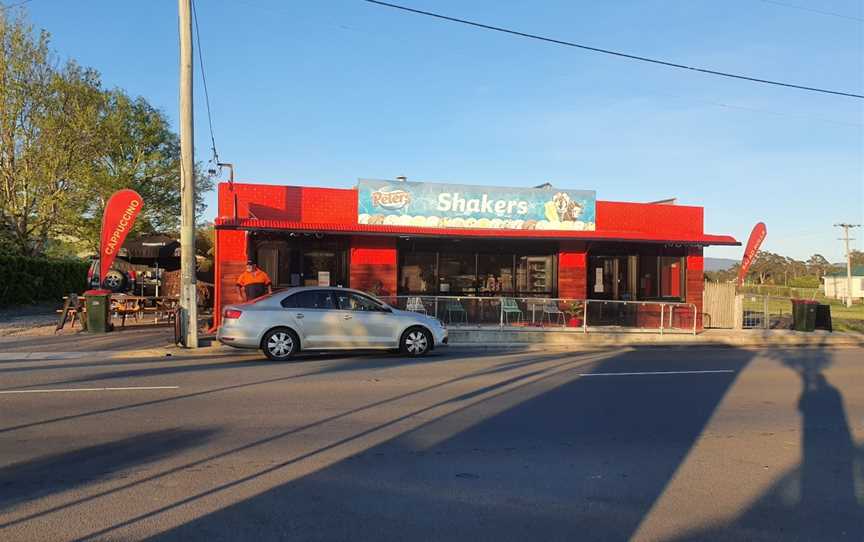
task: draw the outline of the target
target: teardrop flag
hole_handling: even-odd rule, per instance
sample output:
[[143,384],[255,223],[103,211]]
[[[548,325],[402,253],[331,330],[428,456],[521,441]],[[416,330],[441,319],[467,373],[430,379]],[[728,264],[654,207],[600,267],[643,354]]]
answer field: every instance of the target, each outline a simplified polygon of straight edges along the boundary
[[755,258],[761,245],[767,234],[765,223],[759,222],[754,227],[749,238],[744,254],[738,276],[738,286],[742,285],[749,269]]
[[106,275],[117,255],[143,206],[143,199],[138,193],[130,189],[124,189],[114,193],[106,204],[103,216],[100,245],[100,267],[99,282],[104,281]]

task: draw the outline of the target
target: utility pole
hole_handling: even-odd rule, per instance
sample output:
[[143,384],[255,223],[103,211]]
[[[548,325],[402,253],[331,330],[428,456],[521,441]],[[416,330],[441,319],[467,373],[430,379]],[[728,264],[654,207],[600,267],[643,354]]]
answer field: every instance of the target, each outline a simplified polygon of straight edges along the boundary
[[191,0],[178,0],[180,47],[180,136],[181,158],[181,258],[180,318],[182,345],[188,348],[198,348],[197,321],[197,290],[195,247],[195,212],[193,106],[193,64]]
[[833,226],[838,227],[842,227],[844,230],[844,236],[838,240],[845,241],[845,246],[847,261],[847,286],[846,307],[852,307],[852,275],[851,252],[849,244],[849,241],[854,239],[849,237],[849,229],[862,226],[859,224],[838,223]]

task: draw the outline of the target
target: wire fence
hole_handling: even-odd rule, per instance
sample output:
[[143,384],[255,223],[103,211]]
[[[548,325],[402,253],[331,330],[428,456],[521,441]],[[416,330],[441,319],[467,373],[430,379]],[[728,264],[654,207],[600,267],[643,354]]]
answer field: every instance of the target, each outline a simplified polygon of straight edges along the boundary
[[739,287],[739,292],[746,294],[751,294],[785,298],[815,300],[824,298],[824,292],[819,288],[799,288],[780,285],[768,285],[746,284]]
[[793,323],[792,308],[792,298],[767,295],[743,294],[742,299],[742,327],[752,329],[790,329]]

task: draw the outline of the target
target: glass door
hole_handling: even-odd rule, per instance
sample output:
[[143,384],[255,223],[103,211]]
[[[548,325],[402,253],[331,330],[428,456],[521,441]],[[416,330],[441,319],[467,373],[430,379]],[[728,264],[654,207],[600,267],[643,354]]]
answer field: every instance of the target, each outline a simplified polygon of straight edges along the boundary
[[630,288],[631,277],[628,273],[628,256],[591,256],[589,259],[588,280],[589,291],[587,296],[591,299],[626,300],[632,299]]

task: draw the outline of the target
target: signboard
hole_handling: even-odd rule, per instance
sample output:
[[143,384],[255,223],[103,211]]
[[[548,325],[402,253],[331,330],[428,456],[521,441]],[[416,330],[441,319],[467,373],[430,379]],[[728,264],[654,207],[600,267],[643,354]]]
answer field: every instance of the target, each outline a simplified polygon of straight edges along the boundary
[[767,234],[767,230],[765,224],[761,222],[755,225],[752,231],[745,250],[738,276],[738,286],[742,285],[749,269],[754,260],[763,241]]
[[330,271],[318,271],[318,286],[325,287],[330,287]]
[[106,204],[103,216],[100,246],[100,264],[99,283],[103,282],[110,267],[117,255],[143,206],[143,199],[138,193],[130,189],[124,189],[114,193]]
[[424,227],[429,228],[467,228],[582,231],[595,229],[595,192],[583,190],[531,189],[361,179],[358,184],[358,224]]

